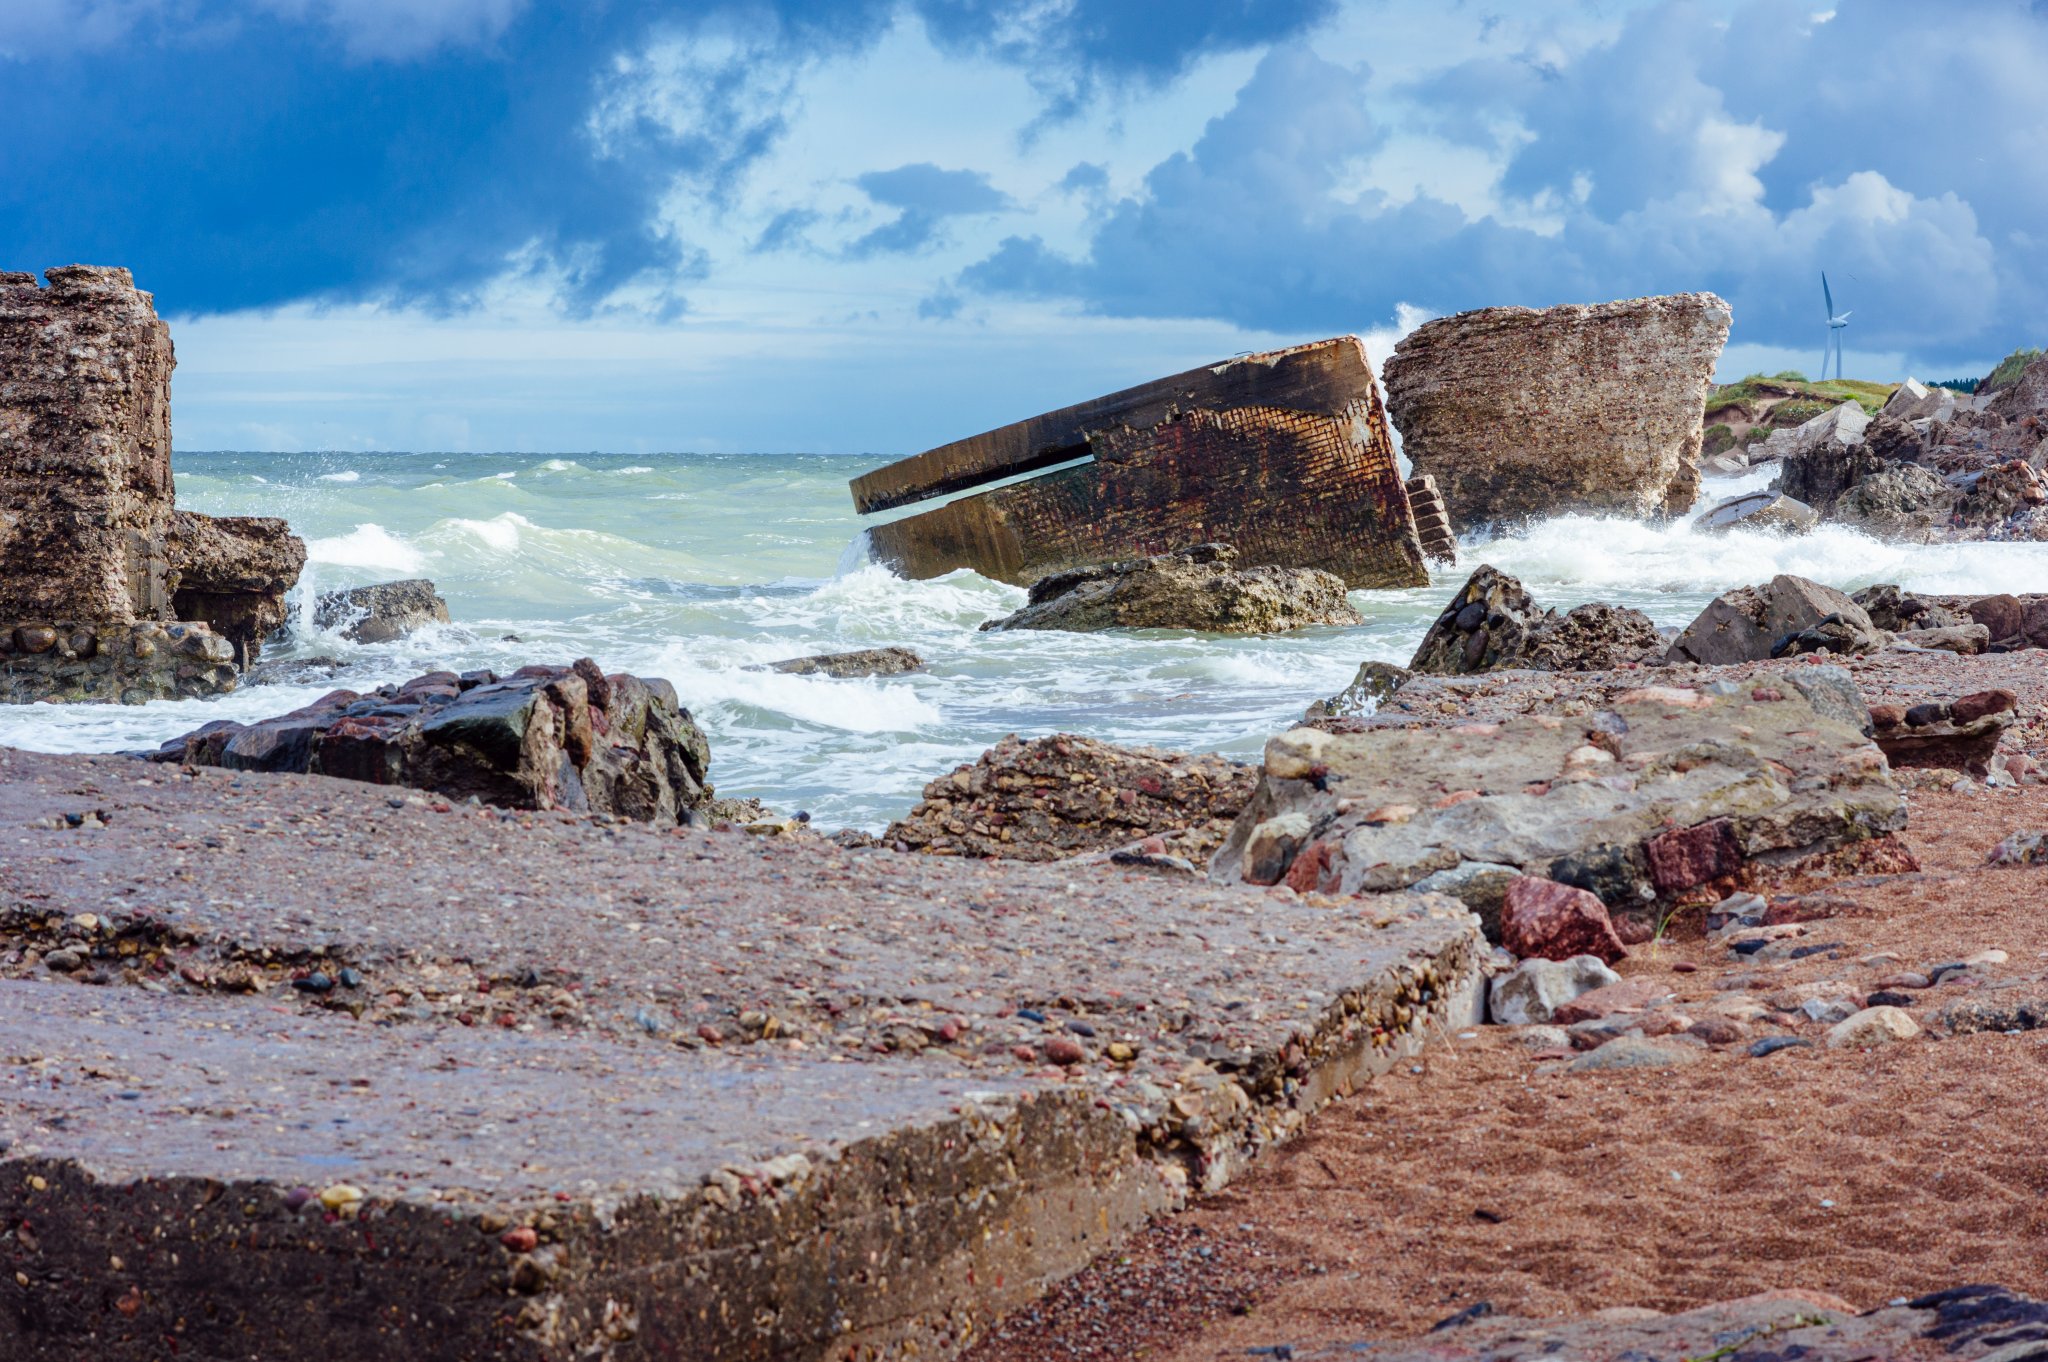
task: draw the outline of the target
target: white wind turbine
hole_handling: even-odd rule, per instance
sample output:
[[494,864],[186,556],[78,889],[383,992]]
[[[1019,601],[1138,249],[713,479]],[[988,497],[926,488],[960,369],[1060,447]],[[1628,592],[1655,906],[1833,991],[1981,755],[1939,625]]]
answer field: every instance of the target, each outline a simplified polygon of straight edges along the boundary
[[1822,278],[1828,330],[1819,377],[1821,381],[1826,381],[1829,355],[1832,350],[1835,366],[1835,378],[1842,379],[1842,341],[1841,332],[1846,328],[1851,312],[1835,313],[1827,278],[1823,270]]

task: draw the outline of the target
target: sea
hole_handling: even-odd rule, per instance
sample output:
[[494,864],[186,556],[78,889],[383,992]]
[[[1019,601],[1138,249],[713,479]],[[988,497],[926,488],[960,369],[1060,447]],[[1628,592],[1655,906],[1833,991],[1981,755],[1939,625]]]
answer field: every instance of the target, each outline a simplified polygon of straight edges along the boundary
[[[1481,562],[1516,575],[1545,606],[1607,600],[1682,627],[1720,591],[1790,572],[1849,590],[1882,581],[1932,593],[2048,590],[2048,544],[1892,545],[1838,526],[1791,538],[1765,532],[1696,533],[1691,516],[1663,524],[1574,516],[1462,539],[1459,564],[1422,589],[1352,592],[1365,624],[1243,639],[1164,629],[1103,634],[978,630],[1023,603],[1023,590],[964,571],[929,581],[905,581],[869,560],[847,480],[888,458],[784,454],[537,455],[180,452],[173,459],[179,505],[211,514],[284,516],[309,545],[290,634],[265,647],[264,658],[330,656],[348,664],[330,683],[250,686],[208,701],[0,707],[0,744],[42,751],[93,752],[149,748],[216,718],[250,720],[291,710],[340,685],[360,691],[435,669],[499,669],[592,656],[607,670],[668,678],[710,738],[716,790],[811,814],[817,825],[878,831],[916,802],[924,785],[1011,734],[1080,733],[1113,741],[1252,758],[1314,700],[1345,687],[1364,660],[1405,663],[1449,593]],[[394,643],[361,646],[311,626],[307,605],[320,591],[409,577],[431,577],[449,603],[453,622]],[[910,646],[930,664],[922,674],[857,681],[774,673],[761,664],[798,656],[884,645]],[[1708,482],[1700,507],[1767,483],[1768,471]]]

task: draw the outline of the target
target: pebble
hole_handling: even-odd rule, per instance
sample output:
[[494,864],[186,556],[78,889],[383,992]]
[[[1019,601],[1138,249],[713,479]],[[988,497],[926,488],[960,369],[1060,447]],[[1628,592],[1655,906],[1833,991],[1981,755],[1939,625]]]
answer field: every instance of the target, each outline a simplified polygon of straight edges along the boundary
[[366,1195],[362,1188],[343,1183],[337,1183],[329,1186],[320,1192],[318,1198],[321,1205],[331,1211],[339,1211],[352,1204],[361,1202]]
[[323,972],[316,971],[292,981],[293,987],[304,992],[322,994],[329,992],[333,986],[333,982],[328,975]]
[[1068,1066],[1080,1063],[1085,1056],[1085,1051],[1079,1042],[1065,1036],[1055,1036],[1046,1042],[1044,1048],[1045,1057],[1049,1062],[1059,1065]]
[[288,1211],[296,1212],[314,1199],[314,1193],[309,1187],[297,1186],[288,1191],[283,1198],[284,1205]]
[[67,973],[78,970],[84,964],[84,957],[80,952],[67,948],[61,948],[51,951],[42,958],[44,963],[50,970]]
[[338,983],[343,987],[349,989],[359,988],[363,982],[361,974],[352,968],[343,968],[338,973],[336,977]]
[[500,1237],[500,1243],[507,1249],[515,1253],[530,1253],[538,1246],[538,1236],[536,1230],[529,1226],[519,1226],[506,1230]]
[[1047,1019],[1045,1014],[1034,1009],[1024,1008],[1019,1008],[1016,1014],[1021,1020],[1043,1024]]
[[1764,1058],[1788,1048],[1811,1048],[1812,1042],[1801,1037],[1786,1035],[1775,1035],[1762,1038],[1752,1043],[1747,1052],[1751,1058]]

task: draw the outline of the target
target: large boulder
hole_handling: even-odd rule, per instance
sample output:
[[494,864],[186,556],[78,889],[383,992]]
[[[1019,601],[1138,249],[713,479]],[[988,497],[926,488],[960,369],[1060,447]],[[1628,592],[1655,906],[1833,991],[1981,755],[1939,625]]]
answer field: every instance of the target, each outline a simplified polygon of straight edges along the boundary
[[[1793,651],[1871,652],[1882,646],[1887,639],[1855,601],[1840,591],[1800,577],[1781,574],[1762,587],[1740,587],[1717,598],[1669,646],[1668,661],[1719,665],[1768,659]],[[1826,648],[1782,646],[1826,627],[1840,629],[1838,644]]]
[[1426,633],[1408,667],[1414,673],[1459,675],[1514,668],[1554,671],[1599,670],[1642,660],[1662,650],[1662,641],[1650,619],[1639,611],[1597,603],[1584,605],[1563,613],[1542,610],[1516,578],[1482,564],[1456,593]]
[[1444,728],[1404,726],[1337,732],[1301,727],[1268,742],[1261,784],[1211,863],[1212,878],[1342,894],[1403,890],[1471,862],[1590,891],[1615,915],[1659,915],[1762,885],[1852,850],[1869,863],[1909,863],[1897,843],[1870,844],[1903,828],[1906,811],[1882,753],[1865,736],[1869,710],[1845,668],[1807,663],[1725,684],[1616,690],[1599,702]]
[[1272,633],[1319,625],[1355,625],[1363,621],[1346,599],[1344,581],[1333,574],[1316,569],[1271,566],[1234,567],[1237,552],[1228,545],[1206,544],[1146,559],[1113,563],[1049,576],[1032,585],[1026,606],[1009,616],[982,624],[984,630],[1033,629],[1092,631],[1119,628],[1160,628],[1229,633]]
[[1465,526],[1539,518],[1571,512],[1616,513],[1636,517],[1680,514],[1691,506],[1699,490],[1704,404],[1732,316],[1727,302],[1708,292],[1533,311],[1515,306],[1484,309],[1427,322],[1402,340],[1383,368],[1388,405],[1416,474],[1435,477],[1455,523]]
[[1227,833],[1258,780],[1256,768],[1219,757],[1122,747],[1079,735],[1059,734],[1028,740],[1009,735],[975,761],[929,783],[918,806],[888,829],[883,840],[908,850],[937,854],[1045,862],[1159,836],[1168,852],[1193,861],[1205,860]]
[[230,769],[321,774],[385,785],[407,786],[509,808],[585,811],[671,825],[712,805],[708,742],[667,681],[604,673],[588,658],[570,666],[527,666],[502,679],[489,672],[434,672],[364,695],[341,689],[297,711],[248,725],[221,720],[163,746],[154,759]]
[[334,631],[355,642],[373,644],[398,640],[430,625],[450,623],[448,604],[438,593],[433,582],[422,578],[345,589],[320,595],[314,607],[313,622],[316,628]]
[[1538,876],[1520,876],[1508,885],[1502,908],[1501,921],[1502,946],[1518,957],[1566,961],[1582,955],[1594,956],[1610,966],[1628,954],[1603,901],[1591,891]]

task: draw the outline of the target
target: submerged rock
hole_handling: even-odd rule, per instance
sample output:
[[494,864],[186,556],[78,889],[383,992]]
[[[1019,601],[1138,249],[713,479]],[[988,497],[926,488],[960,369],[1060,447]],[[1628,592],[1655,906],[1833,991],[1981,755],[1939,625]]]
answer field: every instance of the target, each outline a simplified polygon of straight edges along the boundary
[[1731,321],[1730,307],[1714,294],[1694,293],[1535,311],[1514,306],[1484,309],[1426,322],[1401,341],[1383,367],[1388,406],[1416,475],[1435,477],[1455,523],[1464,526],[1542,518],[1573,512],[1617,513],[1636,517],[1679,514],[1690,508],[1699,490],[1704,404]]
[[1362,664],[1352,682],[1342,691],[1327,699],[1314,702],[1307,710],[1305,718],[1347,717],[1369,713],[1415,674],[1409,669],[1381,661],[1369,661]]
[[1027,605],[1010,616],[982,624],[983,630],[1040,629],[1091,631],[1119,628],[1164,628],[1229,633],[1272,633],[1319,625],[1355,625],[1363,621],[1346,599],[1344,581],[1333,574],[1315,569],[1270,566],[1233,567],[1238,553],[1228,545],[1206,544],[1142,560],[1112,563],[1046,577],[1031,586]]
[[450,623],[449,608],[431,580],[414,579],[357,587],[321,595],[315,606],[313,621],[316,628],[341,632],[342,636],[358,643],[373,644],[398,640],[430,625]]
[[769,669],[781,673],[801,675],[821,675],[842,679],[900,675],[923,671],[926,663],[918,653],[906,647],[892,646],[841,653],[816,655],[790,659],[769,664]]
[[239,770],[298,772],[429,790],[455,800],[470,797],[501,807],[585,811],[671,825],[712,804],[708,742],[667,681],[604,673],[588,658],[569,666],[528,666],[502,679],[489,672],[434,672],[364,695],[341,689],[302,709],[249,725],[221,720],[162,746],[155,760]]
[[927,784],[921,803],[884,833],[884,842],[926,853],[1046,862],[1153,838],[1162,839],[1156,853],[1203,861],[1220,843],[1257,782],[1257,769],[1219,757],[1123,747],[1076,735],[1063,734],[1029,740],[1008,736],[975,761]]
[[1486,564],[1476,570],[1427,631],[1408,667],[1416,674],[1459,675],[1514,668],[1554,671],[1598,670],[1647,659],[1662,650],[1663,643],[1653,623],[1642,612],[1598,603],[1583,605],[1562,614],[1541,610],[1518,580]]

